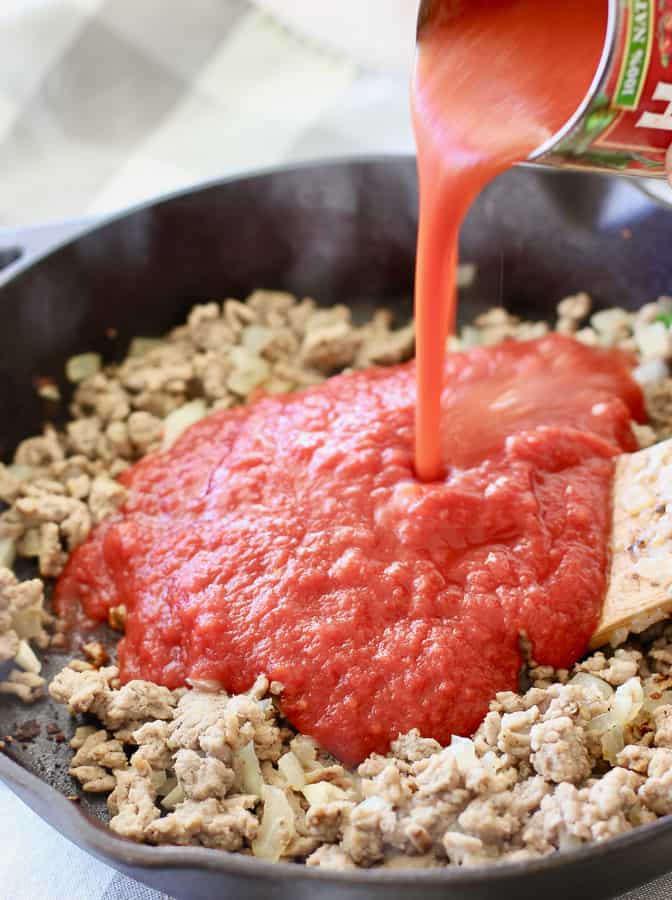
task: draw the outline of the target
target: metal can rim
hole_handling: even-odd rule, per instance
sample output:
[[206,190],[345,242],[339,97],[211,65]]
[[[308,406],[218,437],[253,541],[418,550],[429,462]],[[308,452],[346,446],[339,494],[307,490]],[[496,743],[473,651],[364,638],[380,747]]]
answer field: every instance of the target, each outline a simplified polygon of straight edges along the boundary
[[550,138],[528,156],[528,161],[533,162],[552,152],[554,148],[570,135],[586,114],[593,100],[608,77],[615,53],[622,12],[621,0],[608,0],[608,8],[607,25],[603,50],[596,72],[589,88],[581,103],[574,113],[561,129],[553,134]]

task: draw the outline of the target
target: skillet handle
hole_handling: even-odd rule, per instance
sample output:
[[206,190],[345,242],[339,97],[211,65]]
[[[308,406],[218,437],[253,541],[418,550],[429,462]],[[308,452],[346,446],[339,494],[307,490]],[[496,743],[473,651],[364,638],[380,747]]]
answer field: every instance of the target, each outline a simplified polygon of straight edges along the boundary
[[20,268],[28,266],[37,258],[76,236],[91,226],[92,219],[85,220],[73,220],[42,225],[30,226],[14,229],[0,229],[0,282],[7,280]]

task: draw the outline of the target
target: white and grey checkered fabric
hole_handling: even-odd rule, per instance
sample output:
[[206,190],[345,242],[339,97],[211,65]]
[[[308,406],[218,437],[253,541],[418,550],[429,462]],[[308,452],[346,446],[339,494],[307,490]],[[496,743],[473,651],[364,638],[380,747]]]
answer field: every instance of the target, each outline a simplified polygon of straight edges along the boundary
[[310,45],[243,0],[0,0],[0,228],[108,212],[151,196],[209,178],[310,157],[375,150],[410,150],[405,76],[369,74],[347,60]]
[[[0,0],[0,228],[110,212],[164,191],[253,168],[316,157],[373,152],[402,152],[412,150],[405,76],[369,72],[297,38],[243,0]],[[0,900],[164,900],[168,898],[114,872],[64,840],[0,784]],[[629,896],[626,900],[665,900],[672,897],[672,880],[663,880]]]

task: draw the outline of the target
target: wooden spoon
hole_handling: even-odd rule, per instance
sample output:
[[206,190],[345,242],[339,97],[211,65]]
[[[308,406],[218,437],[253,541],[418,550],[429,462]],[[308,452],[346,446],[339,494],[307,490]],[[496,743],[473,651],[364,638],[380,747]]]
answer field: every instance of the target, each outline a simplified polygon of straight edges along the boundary
[[590,644],[593,649],[610,641],[614,644],[622,643],[628,632],[638,633],[672,613],[672,439],[635,453],[617,458],[614,482],[610,568],[607,591],[600,620]]

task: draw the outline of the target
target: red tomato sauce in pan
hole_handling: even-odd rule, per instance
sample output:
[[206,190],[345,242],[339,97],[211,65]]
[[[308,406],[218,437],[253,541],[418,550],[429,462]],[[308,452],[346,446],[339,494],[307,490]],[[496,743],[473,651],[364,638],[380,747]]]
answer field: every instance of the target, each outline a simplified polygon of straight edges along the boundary
[[528,633],[540,663],[566,667],[583,652],[597,621],[604,587],[613,455],[635,447],[629,419],[644,416],[640,391],[629,375],[630,360],[618,352],[590,348],[558,335],[447,356],[443,365],[440,441],[445,474],[428,484],[414,476],[415,364],[338,376],[301,394],[266,398],[249,406],[217,412],[191,427],[170,450],[146,457],[119,477],[131,493],[123,509],[102,523],[72,555],[56,587],[56,605],[64,614],[80,605],[91,619],[105,621],[109,606],[124,603],[128,610],[126,635],[118,647],[122,679],[145,678],[176,688],[188,678],[217,679],[228,691],[245,691],[260,672],[284,684],[283,709],[292,724],[348,763],[355,763],[413,727],[442,741],[475,730],[496,690],[515,689],[520,665],[519,632]]

